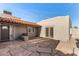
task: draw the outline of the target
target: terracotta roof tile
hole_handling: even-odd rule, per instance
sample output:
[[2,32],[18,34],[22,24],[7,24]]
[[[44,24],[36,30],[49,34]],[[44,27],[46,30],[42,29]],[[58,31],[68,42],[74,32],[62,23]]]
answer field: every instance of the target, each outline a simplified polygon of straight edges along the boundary
[[28,25],[37,26],[41,26],[37,24],[32,22],[24,21],[16,17],[12,17],[14,16],[3,14],[5,15],[0,15],[0,22],[4,22],[15,23],[23,24]]

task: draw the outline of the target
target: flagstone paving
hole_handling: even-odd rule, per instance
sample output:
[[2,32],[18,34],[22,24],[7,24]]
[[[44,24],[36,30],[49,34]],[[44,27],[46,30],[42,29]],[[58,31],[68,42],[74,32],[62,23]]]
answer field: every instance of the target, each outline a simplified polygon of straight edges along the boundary
[[58,43],[59,42],[54,40],[43,38],[37,38],[35,39],[23,41],[14,41],[4,42],[0,43],[0,56],[52,56],[53,54],[53,52],[52,52],[56,47]]

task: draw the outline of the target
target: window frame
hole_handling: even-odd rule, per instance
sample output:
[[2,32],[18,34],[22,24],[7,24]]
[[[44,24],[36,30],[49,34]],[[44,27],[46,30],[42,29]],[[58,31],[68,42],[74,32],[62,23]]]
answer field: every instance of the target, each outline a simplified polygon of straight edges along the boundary
[[[54,36],[54,27],[46,27],[45,30],[45,36],[48,37],[53,38]],[[46,31],[46,29],[47,29],[47,30]]]

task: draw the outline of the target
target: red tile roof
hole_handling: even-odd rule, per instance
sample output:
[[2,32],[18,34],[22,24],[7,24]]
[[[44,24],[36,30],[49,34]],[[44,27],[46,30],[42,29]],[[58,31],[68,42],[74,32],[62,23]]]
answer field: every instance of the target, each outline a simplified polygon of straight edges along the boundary
[[0,15],[0,22],[2,22],[13,23],[22,24],[34,26],[41,26],[37,24],[32,22],[24,21],[16,17],[10,15],[2,14],[4,15]]

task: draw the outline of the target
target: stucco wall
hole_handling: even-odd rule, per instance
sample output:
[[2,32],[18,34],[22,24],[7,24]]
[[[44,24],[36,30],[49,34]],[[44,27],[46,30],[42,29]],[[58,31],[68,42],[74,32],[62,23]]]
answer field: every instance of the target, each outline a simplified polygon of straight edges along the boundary
[[14,30],[15,34],[14,32],[15,38],[15,39],[19,36],[24,33],[26,33],[26,27],[19,25],[15,25]]
[[78,39],[79,39],[79,28],[72,28],[70,29],[71,31],[70,32],[73,38]]
[[[46,37],[45,34],[45,28],[48,27],[53,27],[54,29],[53,33],[54,31],[54,37],[52,39],[65,41],[69,40],[70,34],[70,27],[69,29],[70,21],[70,17],[68,16],[59,16],[57,17],[56,17],[48,19],[38,22],[38,24],[42,26],[41,29],[40,37]],[[52,37],[47,37],[50,38]]]
[[[35,27],[33,32],[33,27],[20,25],[10,25],[10,40],[14,40],[15,39],[19,36],[24,33],[28,33],[28,36],[31,37],[35,37],[36,35],[36,31]],[[29,29],[30,27],[31,31],[29,33]]]

